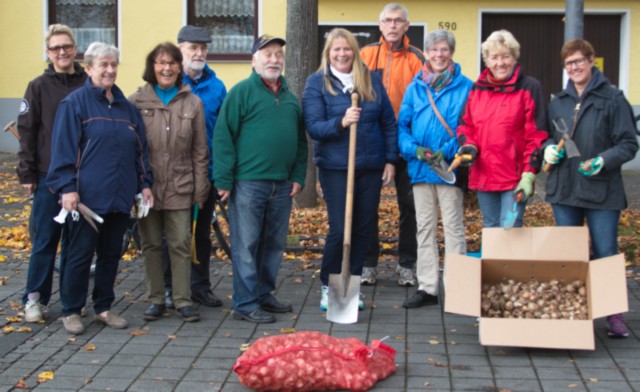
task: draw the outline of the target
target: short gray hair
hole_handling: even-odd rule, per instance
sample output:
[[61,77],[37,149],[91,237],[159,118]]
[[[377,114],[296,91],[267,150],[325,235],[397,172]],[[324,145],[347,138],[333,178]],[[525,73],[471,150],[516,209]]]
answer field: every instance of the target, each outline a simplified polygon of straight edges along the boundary
[[107,56],[114,56],[119,64],[119,57],[120,53],[118,49],[113,45],[101,42],[92,42],[89,46],[84,53],[84,62],[87,64],[93,65],[93,62],[95,59]]
[[397,3],[388,3],[383,9],[380,14],[379,19],[379,20],[383,20],[385,17],[386,13],[396,11],[401,11],[405,20],[408,20],[408,11],[406,7],[401,4]]
[[426,52],[433,46],[437,43],[442,41],[446,41],[452,53],[456,52],[455,51],[455,46],[456,44],[454,34],[449,31],[442,29],[438,29],[429,33],[425,40],[424,47],[424,51]]

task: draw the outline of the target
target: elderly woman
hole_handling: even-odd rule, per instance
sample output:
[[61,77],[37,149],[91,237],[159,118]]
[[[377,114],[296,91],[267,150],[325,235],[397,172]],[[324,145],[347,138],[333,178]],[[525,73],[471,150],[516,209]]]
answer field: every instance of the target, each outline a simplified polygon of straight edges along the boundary
[[438,205],[442,216],[446,253],[466,254],[466,244],[463,220],[463,192],[459,187],[446,183],[432,169],[434,165],[439,165],[442,160],[451,162],[458,148],[457,138],[454,132],[473,82],[461,73],[461,66],[451,60],[456,48],[454,34],[445,30],[435,30],[428,35],[425,41],[425,51],[427,59],[422,69],[407,88],[399,113],[398,124],[398,141],[400,152],[408,164],[408,172],[412,184],[416,210],[418,251],[417,268],[418,290],[402,304],[406,309],[438,304],[438,277],[439,257],[437,239]]
[[[618,254],[618,223],[621,210],[627,207],[621,172],[622,164],[634,158],[638,148],[635,132],[636,128],[632,109],[621,91],[614,87],[604,75],[594,65],[595,54],[593,46],[585,40],[575,39],[564,44],[560,53],[562,62],[569,79],[566,88],[555,96],[549,106],[548,116],[551,123],[566,125],[581,154],[580,158],[566,159],[564,149],[557,150],[562,135],[557,128],[545,145],[544,160],[552,165],[546,184],[546,201],[551,204],[557,226],[583,226],[586,219],[591,239],[593,258],[600,258]],[[621,314],[607,317],[609,337],[628,337],[628,332]]]
[[91,263],[95,251],[97,256],[92,297],[97,320],[113,328],[127,328],[127,321],[110,311],[115,296],[113,287],[118,268],[123,236],[128,224],[130,211],[136,194],[141,192],[143,201],[148,205],[153,205],[152,177],[147,160],[147,147],[144,127],[138,111],[127,99],[115,84],[119,60],[119,50],[110,44],[94,42],[86,49],[84,57],[88,78],[83,87],[70,94],[60,103],[53,129],[52,160],[47,177],[47,185],[52,191],[61,195],[61,207],[67,211],[75,212],[80,202],[105,219],[102,224],[95,222],[96,231],[84,217],[74,221],[71,214],[66,217],[64,230],[68,242],[66,262],[61,266],[60,291],[64,329],[71,334],[80,334],[85,330],[80,318],[81,310],[86,302]]
[[[322,294],[320,308],[326,311],[328,296],[328,278],[331,273],[340,274],[344,231],[349,137],[350,124],[357,124],[357,142],[356,149],[353,224],[350,259],[351,275],[361,275],[364,260],[371,238],[371,225],[375,224],[376,213],[379,203],[381,187],[388,184],[393,180],[398,153],[397,146],[397,130],[394,112],[379,76],[366,68],[359,54],[357,41],[349,31],[337,27],[329,33],[322,53],[320,69],[307,79],[302,99],[305,124],[314,144],[314,163],[319,167],[319,179],[327,206],[329,221],[329,231],[324,250],[321,270]],[[352,91],[358,92],[360,99],[358,108],[352,108],[350,95]],[[364,304],[360,300],[359,307],[363,308]]]
[[146,136],[149,147],[149,159],[155,180],[153,186],[154,206],[147,217],[140,220],[140,231],[142,243],[142,252],[151,304],[145,312],[143,318],[149,321],[158,320],[165,311],[164,280],[162,253],[162,238],[164,233],[166,238],[172,274],[173,300],[177,311],[185,321],[198,321],[199,316],[192,306],[190,291],[191,253],[191,209],[194,204],[202,206],[208,196],[209,188],[208,171],[209,155],[202,102],[183,81],[182,54],[178,47],[170,43],[158,44],[147,56],[143,78],[147,83],[136,91],[129,99],[140,111],[145,124]]
[[532,197],[535,178],[541,163],[540,146],[547,139],[545,100],[540,83],[535,79],[526,75],[518,62],[520,45],[511,33],[504,29],[492,33],[481,46],[483,59],[486,66],[471,90],[463,117],[458,129],[460,147],[459,154],[464,156],[463,165],[471,165],[469,176],[469,188],[477,190],[484,227],[504,227],[507,215],[514,207],[516,199],[520,201],[514,226],[521,227],[527,198]]

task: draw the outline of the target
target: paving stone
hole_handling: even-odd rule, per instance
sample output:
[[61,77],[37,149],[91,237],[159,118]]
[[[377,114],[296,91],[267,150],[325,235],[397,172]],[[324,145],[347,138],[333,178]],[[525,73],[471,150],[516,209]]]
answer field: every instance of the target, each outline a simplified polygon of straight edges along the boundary
[[496,374],[496,390],[501,391],[503,390],[513,392],[537,392],[542,391],[541,387],[537,379],[525,379],[503,378]]
[[582,378],[576,369],[566,368],[549,368],[539,367],[537,369],[538,377],[542,380],[559,380],[576,381],[580,381]]
[[496,378],[507,379],[518,379],[522,380],[537,379],[538,375],[533,367],[500,367],[494,366],[493,368]]
[[125,345],[119,353],[121,355],[139,354],[140,355],[157,355],[164,348],[164,344],[138,344],[130,343]]
[[139,377],[139,379],[147,379],[160,380],[177,381],[181,380],[188,370],[187,368],[166,368],[150,367],[145,370]]
[[231,371],[231,369],[225,370],[194,369],[193,369],[192,367],[183,378],[183,380],[190,381],[197,381],[214,382],[221,383],[228,378]]
[[90,365],[86,364],[82,365],[78,364],[65,364],[55,369],[55,377],[62,376],[78,377],[81,376],[86,378],[90,378],[97,374],[101,369],[101,367],[97,365]]
[[132,380],[138,377],[145,369],[143,366],[123,366],[113,365],[109,364],[104,366],[97,375],[99,377],[109,377],[125,379],[130,379]]
[[151,391],[158,392],[173,392],[177,384],[177,381],[161,380],[153,380],[139,379],[134,382],[127,390],[129,392],[147,392]]
[[[206,382],[188,381],[182,381],[175,387],[175,392],[214,392],[222,390],[222,384]],[[239,391],[242,389],[235,389],[229,388],[228,391]],[[245,388],[244,391],[251,391]]]
[[158,356],[151,362],[150,367],[169,368],[190,368],[193,362],[194,358],[190,357],[178,357]]
[[126,354],[120,353],[112,358],[112,359],[109,363],[110,365],[125,366],[139,366],[144,367],[150,364],[153,360],[154,356],[150,355],[146,355]]
[[632,392],[637,390],[632,386],[625,382],[605,381],[600,381],[596,383],[588,383],[588,390],[592,392],[598,392],[596,391],[607,392]]
[[540,379],[540,382],[542,386],[544,391],[572,391],[570,392],[579,391],[588,391],[584,385],[581,381],[560,380]]

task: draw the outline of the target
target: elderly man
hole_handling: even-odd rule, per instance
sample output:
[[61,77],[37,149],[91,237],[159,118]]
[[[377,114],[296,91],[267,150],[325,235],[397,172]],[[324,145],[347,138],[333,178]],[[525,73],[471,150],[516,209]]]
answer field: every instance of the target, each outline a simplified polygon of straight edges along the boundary
[[221,109],[213,138],[213,175],[215,184],[222,199],[229,199],[230,226],[233,272],[233,317],[256,323],[268,323],[276,321],[272,313],[292,312],[292,306],[278,301],[272,293],[276,287],[276,280],[285,245],[293,196],[300,192],[304,184],[307,158],[307,146],[301,110],[295,95],[289,91],[283,73],[285,39],[264,35],[255,40],[252,50],[252,74],[231,89]]
[[[204,106],[208,144],[210,152],[214,129],[220,108],[227,92],[223,82],[216,77],[216,73],[207,65],[206,61],[208,50],[207,44],[211,42],[211,36],[205,28],[188,25],[180,29],[177,39],[183,58],[184,77],[182,81],[189,85],[193,93],[202,99]],[[212,182],[207,200],[199,212],[195,234],[196,257],[200,264],[191,263],[191,277],[190,287],[192,300],[205,306],[214,307],[222,306],[222,301],[211,291],[210,272],[210,259],[212,250],[210,237],[211,227],[211,219],[216,195],[216,191]],[[165,303],[167,307],[174,308],[171,287],[167,286],[165,293]],[[171,284],[169,263],[165,262],[165,281],[167,285]],[[212,162],[210,159],[209,168],[209,178],[211,179]],[[168,255],[165,251],[165,261],[168,261]]]
[[[414,77],[422,68],[425,58],[421,50],[409,44],[409,38],[405,35],[410,25],[407,8],[397,3],[389,3],[383,9],[380,15],[379,26],[382,36],[379,42],[365,46],[361,51],[361,55],[364,61],[371,70],[380,74],[397,118],[406,87],[410,84]],[[398,284],[402,286],[415,286],[416,282],[413,271],[417,261],[416,216],[410,179],[407,172],[407,162],[400,157],[396,166],[395,184],[400,215],[398,251],[398,264],[395,271],[399,275]],[[363,284],[375,284],[379,252],[378,228],[376,224],[372,236],[373,240],[365,260],[361,280]]]
[[53,220],[59,211],[58,196],[50,192],[45,182],[50,163],[51,152],[52,130],[56,112],[60,102],[67,94],[83,85],[87,76],[83,68],[74,60],[77,53],[76,42],[72,30],[66,25],[56,24],[50,26],[45,39],[47,56],[51,62],[44,73],[29,83],[21,105],[18,120],[18,132],[20,136],[19,162],[17,168],[17,172],[20,183],[27,193],[34,195],[31,217],[31,226],[35,235],[31,238],[32,248],[27,277],[27,285],[23,300],[25,304],[25,322],[42,322],[47,314],[47,308],[51,295],[55,258],[63,227]]

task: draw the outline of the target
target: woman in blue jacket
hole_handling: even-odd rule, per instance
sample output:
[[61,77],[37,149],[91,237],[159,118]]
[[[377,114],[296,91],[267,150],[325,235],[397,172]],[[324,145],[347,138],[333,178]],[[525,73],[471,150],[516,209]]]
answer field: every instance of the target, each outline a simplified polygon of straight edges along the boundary
[[[347,169],[350,125],[357,124],[353,224],[350,261],[351,274],[360,276],[379,202],[381,187],[393,181],[398,156],[397,143],[397,130],[394,112],[379,76],[368,71],[360,56],[357,41],[351,33],[344,29],[336,28],[329,33],[323,51],[319,70],[307,79],[302,101],[305,124],[314,145],[314,163],[319,167],[319,179],[327,206],[329,221],[329,231],[324,250],[321,271],[322,295],[320,307],[325,311],[327,307],[329,273],[340,274],[344,231]],[[359,108],[352,108],[350,95],[354,90],[359,96]],[[360,300],[359,307],[363,309],[364,305]]]
[[137,109],[129,102],[115,83],[120,52],[114,46],[94,41],[87,49],[84,56],[88,78],[84,86],[70,94],[60,103],[53,128],[52,159],[47,178],[47,184],[51,191],[60,195],[62,208],[70,212],[75,212],[80,202],[104,218],[102,225],[96,222],[97,230],[93,229],[84,217],[74,222],[71,215],[67,216],[64,229],[65,237],[68,242],[66,262],[61,266],[60,293],[62,305],[62,319],[65,330],[72,334],[80,334],[85,330],[80,318],[81,309],[86,303],[91,262],[95,251],[97,257],[92,298],[97,321],[114,328],[127,328],[127,320],[109,311],[115,296],[113,287],[117,273],[122,241],[136,193],[141,193],[144,201],[148,206],[153,206],[153,197],[151,193],[152,177],[147,159],[147,147],[143,122]]
[[427,58],[423,68],[407,88],[400,110],[398,122],[400,151],[403,157],[408,163],[408,173],[412,183],[416,211],[418,252],[417,265],[418,290],[402,304],[406,309],[438,304],[438,277],[439,257],[437,239],[438,205],[441,211],[445,240],[445,253],[466,254],[466,245],[463,221],[463,192],[459,187],[445,183],[432,169],[432,165],[439,165],[439,161],[451,162],[458,148],[455,130],[458,124],[458,117],[462,111],[473,82],[461,73],[460,65],[453,62],[452,57],[455,50],[455,39],[452,33],[444,30],[435,30],[428,35],[425,42],[425,51]]

